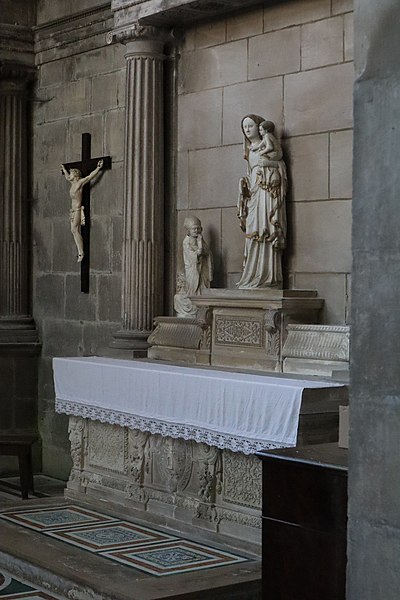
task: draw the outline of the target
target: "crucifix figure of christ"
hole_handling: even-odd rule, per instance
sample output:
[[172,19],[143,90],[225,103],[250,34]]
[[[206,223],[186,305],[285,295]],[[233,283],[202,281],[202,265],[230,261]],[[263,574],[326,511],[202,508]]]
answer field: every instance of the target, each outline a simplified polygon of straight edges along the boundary
[[95,158],[91,158],[91,135],[85,132],[82,136],[82,156],[81,161],[61,164],[61,171],[65,177],[71,184],[70,194],[71,200],[70,218],[71,226],[71,232],[74,237],[78,252],[78,261],[81,265],[81,292],[89,293],[90,245],[90,187],[89,182],[103,169],[111,169],[111,156]]

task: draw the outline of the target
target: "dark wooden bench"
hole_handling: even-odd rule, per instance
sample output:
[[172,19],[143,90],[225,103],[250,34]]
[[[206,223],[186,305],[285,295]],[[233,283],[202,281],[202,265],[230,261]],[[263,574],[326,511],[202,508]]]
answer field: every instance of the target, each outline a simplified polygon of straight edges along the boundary
[[32,466],[32,445],[38,438],[38,436],[34,434],[16,434],[0,433],[0,455],[14,456],[18,457],[21,491],[22,498],[27,500],[29,491],[34,492],[34,486]]

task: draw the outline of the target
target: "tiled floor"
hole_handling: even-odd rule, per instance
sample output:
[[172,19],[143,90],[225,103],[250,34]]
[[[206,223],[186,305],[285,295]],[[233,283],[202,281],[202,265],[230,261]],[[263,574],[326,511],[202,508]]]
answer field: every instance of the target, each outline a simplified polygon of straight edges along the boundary
[[45,535],[139,570],[154,576],[163,576],[220,567],[248,561],[246,557],[192,541],[134,523],[118,519],[74,505],[59,507],[44,507],[33,509],[19,508],[0,512],[0,519],[40,532]]
[[35,588],[28,584],[16,578],[3,570],[0,570],[0,600],[11,600],[23,599],[28,600],[58,600],[62,598],[59,596],[50,595],[42,589]]
[[90,600],[94,597],[109,600],[258,600],[260,596],[260,560],[253,556],[245,556],[228,544],[215,543],[210,537],[196,534],[183,536],[179,533],[131,516],[101,500],[78,505],[63,499],[63,482],[40,475],[35,477],[35,497],[22,501],[18,487],[18,478],[0,479],[0,554],[0,598],[25,598],[29,600],[56,600],[71,597]]

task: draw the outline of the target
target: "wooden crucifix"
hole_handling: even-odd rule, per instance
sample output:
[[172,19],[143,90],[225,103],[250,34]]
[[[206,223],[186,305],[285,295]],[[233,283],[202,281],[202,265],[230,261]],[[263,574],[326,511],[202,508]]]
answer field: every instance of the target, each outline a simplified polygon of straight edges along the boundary
[[[70,213],[71,231],[78,249],[78,261],[81,265],[81,292],[85,293],[89,292],[90,248],[90,180],[94,178],[102,169],[111,169],[112,162],[110,156],[95,158],[91,158],[91,133],[84,133],[82,136],[82,144],[81,161],[66,163],[61,166],[63,172],[66,178],[71,184],[70,196],[72,203]],[[79,171],[74,172],[74,169]]]

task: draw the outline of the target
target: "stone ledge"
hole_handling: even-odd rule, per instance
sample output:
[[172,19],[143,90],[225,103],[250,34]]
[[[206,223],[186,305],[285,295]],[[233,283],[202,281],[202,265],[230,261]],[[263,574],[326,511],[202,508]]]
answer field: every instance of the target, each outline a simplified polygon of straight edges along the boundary
[[[115,22],[116,26],[120,26],[140,20],[141,22],[159,26],[179,26],[183,27],[187,26],[192,27],[194,23],[220,17],[220,18],[238,11],[255,6],[260,5],[259,0],[147,0],[112,0],[112,9],[115,14]],[[272,4],[271,0],[264,4]]]
[[[112,27],[112,15],[109,7],[109,3],[103,3],[97,8],[85,11],[54,21],[33,28],[35,43],[35,52],[37,55],[38,65],[54,59],[52,52],[56,51],[58,58],[65,57],[78,53],[87,52],[96,48],[106,46],[106,35]],[[76,47],[79,41],[79,49]]]

